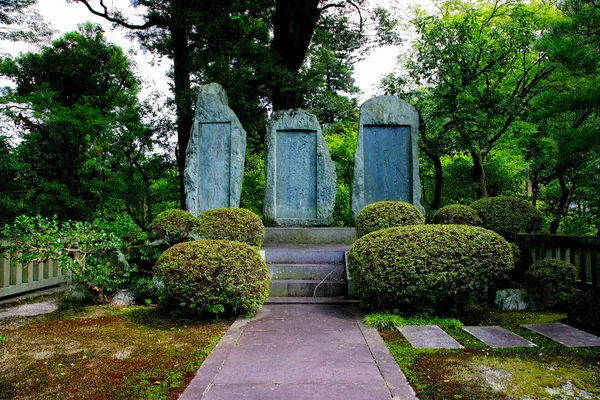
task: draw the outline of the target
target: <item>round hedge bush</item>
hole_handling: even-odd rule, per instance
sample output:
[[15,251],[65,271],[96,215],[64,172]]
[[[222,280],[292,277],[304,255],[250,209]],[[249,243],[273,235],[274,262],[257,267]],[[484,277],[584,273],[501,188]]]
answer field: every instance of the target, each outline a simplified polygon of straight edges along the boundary
[[355,283],[358,293],[371,309],[398,309],[407,314],[463,311],[472,306],[483,295],[484,287],[495,277],[512,270],[514,261],[511,248],[507,241],[494,232],[478,227],[462,225],[415,225],[385,229],[371,233],[359,239],[353,244],[348,256],[350,274]]
[[188,240],[192,239],[193,235],[197,233],[198,229],[198,221],[193,215],[186,211],[178,209],[169,209],[158,214],[148,228],[154,235],[165,240],[169,246]]
[[243,242],[255,247],[260,248],[264,234],[264,226],[260,218],[255,214],[249,210],[241,208],[219,208],[205,211],[198,216],[199,235],[204,239],[219,240],[229,240]]
[[584,327],[600,330],[600,290],[586,290],[576,292],[570,299],[568,303],[567,312],[568,319],[573,322]]
[[432,219],[432,224],[454,224],[476,226],[482,226],[482,221],[477,212],[471,207],[459,204],[454,204],[443,207],[436,211]]
[[482,220],[484,228],[495,231],[502,236],[510,240],[516,239],[518,233],[533,233],[540,232],[543,224],[543,217],[540,211],[530,203],[522,199],[510,197],[493,197],[489,198],[484,198],[474,202],[470,205],[478,214]]
[[576,290],[576,269],[573,265],[566,261],[553,259],[547,259],[538,261],[529,267],[524,276],[523,281],[524,289],[535,306],[543,309],[554,310],[564,310],[566,307],[571,296]]
[[423,224],[423,216],[416,206],[406,202],[386,201],[383,201],[370,204],[361,209],[356,218],[356,229],[358,238],[371,232],[392,227]]
[[178,244],[166,250],[159,258],[154,268],[154,275],[165,284],[167,294],[195,312],[221,313],[231,311],[249,311],[262,305],[269,293],[269,276],[265,262],[257,251],[245,243],[219,240],[198,240]]

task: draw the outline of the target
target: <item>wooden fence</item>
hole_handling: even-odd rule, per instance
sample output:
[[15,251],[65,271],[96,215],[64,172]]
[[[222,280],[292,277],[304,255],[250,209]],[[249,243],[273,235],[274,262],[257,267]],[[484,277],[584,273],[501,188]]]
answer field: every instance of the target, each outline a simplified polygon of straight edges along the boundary
[[0,239],[0,298],[15,295],[21,293],[44,288],[67,282],[68,278],[67,271],[62,269],[58,260],[49,260],[43,263],[32,263],[25,265],[11,263],[10,254],[6,249],[9,243]]
[[526,252],[525,256],[529,256],[532,263],[544,259],[555,259],[566,260],[575,266],[577,270],[577,279],[582,286],[593,287],[599,287],[598,273],[600,266],[600,237],[590,236],[543,235],[521,234],[519,236],[522,244],[521,248]]

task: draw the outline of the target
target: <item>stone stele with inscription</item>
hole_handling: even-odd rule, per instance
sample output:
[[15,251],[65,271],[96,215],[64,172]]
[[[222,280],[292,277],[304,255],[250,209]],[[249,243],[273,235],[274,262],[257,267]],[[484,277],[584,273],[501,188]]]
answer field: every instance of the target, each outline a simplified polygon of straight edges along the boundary
[[265,146],[266,150],[265,170],[266,176],[264,215],[266,224],[280,226],[327,226],[332,223],[336,186],[336,178],[335,167],[332,161],[318,121],[314,115],[302,110],[275,111],[267,127]]
[[212,83],[200,87],[196,105],[195,116],[186,153],[186,162],[184,174],[184,182],[187,210],[195,216],[208,209],[239,206],[242,180],[244,171],[244,161],[246,145],[246,133],[237,117],[228,105],[228,100],[225,91],[219,84]]
[[365,102],[360,109],[359,129],[357,147],[355,155],[354,178],[352,196],[352,214],[354,218],[365,205],[380,201],[400,201],[414,204],[424,215],[424,210],[420,203],[421,190],[420,185],[418,157],[418,112],[408,103],[395,96],[378,96]]

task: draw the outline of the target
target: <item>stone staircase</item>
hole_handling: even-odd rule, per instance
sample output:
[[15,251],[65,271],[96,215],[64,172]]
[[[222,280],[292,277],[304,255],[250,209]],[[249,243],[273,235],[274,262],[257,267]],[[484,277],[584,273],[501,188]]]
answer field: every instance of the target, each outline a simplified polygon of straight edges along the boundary
[[348,298],[348,284],[345,261],[345,252],[348,251],[355,236],[354,230],[334,228],[266,228],[265,243],[263,247],[267,264],[271,279],[269,295],[271,299],[284,298]]

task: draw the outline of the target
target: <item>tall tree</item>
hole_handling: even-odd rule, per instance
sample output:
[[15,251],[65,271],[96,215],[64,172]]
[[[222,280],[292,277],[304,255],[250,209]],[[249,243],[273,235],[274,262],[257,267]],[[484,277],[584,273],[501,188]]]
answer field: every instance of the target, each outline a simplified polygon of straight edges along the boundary
[[32,43],[37,43],[49,40],[53,32],[48,25],[44,22],[42,17],[38,11],[31,6],[37,4],[37,0],[0,0],[0,40],[19,41],[24,41]]

